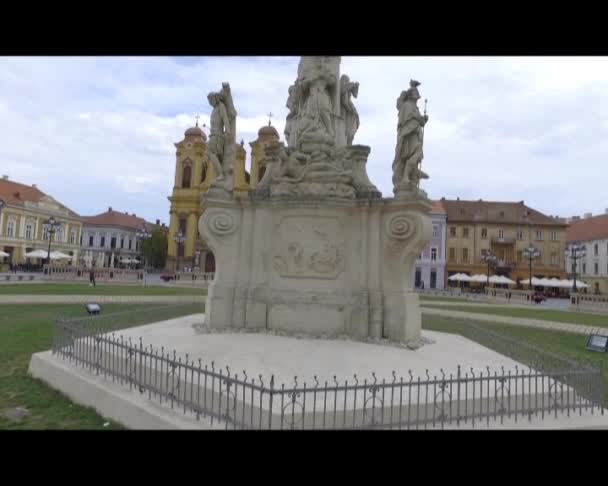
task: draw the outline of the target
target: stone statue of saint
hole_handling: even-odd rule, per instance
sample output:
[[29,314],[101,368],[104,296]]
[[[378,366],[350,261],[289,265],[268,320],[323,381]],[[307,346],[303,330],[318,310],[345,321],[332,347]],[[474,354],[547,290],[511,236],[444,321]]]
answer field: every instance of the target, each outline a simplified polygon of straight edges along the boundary
[[286,106],[289,110],[286,121],[284,131],[285,139],[289,147],[290,146],[295,146],[295,138],[297,125],[297,118],[299,110],[300,96],[300,87],[297,80],[296,83],[290,86],[288,90],[288,98]]
[[423,159],[423,128],[428,120],[428,116],[420,113],[417,104],[420,95],[417,88],[420,84],[417,80],[410,80],[410,87],[407,91],[403,91],[397,100],[398,118],[398,134],[394,161],[392,166],[393,170],[393,184],[395,188],[408,183],[417,185],[420,179],[425,179],[429,177],[417,167]]
[[340,92],[342,113],[345,121],[347,146],[351,146],[355,135],[359,127],[359,116],[350,96],[357,98],[358,94],[359,83],[356,82],[352,83],[347,75],[343,75],[341,78]]
[[212,92],[208,94],[207,98],[213,109],[210,118],[210,133],[208,139],[208,156],[216,174],[216,180],[220,181],[224,180],[226,174],[233,164],[234,160],[236,133],[236,111],[233,104],[229,83],[224,83],[221,92]]
[[307,132],[324,132],[333,138],[334,134],[333,126],[331,117],[332,111],[332,104],[329,89],[332,83],[332,78],[320,70],[316,77],[312,79],[305,79],[302,81],[303,89],[308,95],[303,111],[304,122],[300,127],[302,131],[302,135]]

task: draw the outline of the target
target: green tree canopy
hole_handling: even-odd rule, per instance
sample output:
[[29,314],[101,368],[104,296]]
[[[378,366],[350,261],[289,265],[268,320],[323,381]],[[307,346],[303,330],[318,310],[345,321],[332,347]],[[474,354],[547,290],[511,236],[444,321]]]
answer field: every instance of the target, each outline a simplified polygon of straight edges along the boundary
[[164,268],[166,262],[168,249],[168,242],[166,232],[160,229],[157,229],[152,232],[152,236],[144,241],[143,250],[144,256],[148,265],[154,268]]

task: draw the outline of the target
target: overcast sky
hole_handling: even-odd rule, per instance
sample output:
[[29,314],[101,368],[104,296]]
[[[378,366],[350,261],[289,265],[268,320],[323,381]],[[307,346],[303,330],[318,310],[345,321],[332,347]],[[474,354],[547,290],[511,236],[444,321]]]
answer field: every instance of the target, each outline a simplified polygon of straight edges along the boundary
[[[34,184],[83,216],[104,212],[108,206],[153,220],[169,221],[169,197],[173,187],[175,164],[175,144],[199,113],[201,125],[208,122],[210,111],[205,94],[220,89],[222,81],[230,81],[237,111],[237,141],[244,140],[249,155],[249,147],[270,111],[282,139],[288,86],[295,80],[298,57],[207,57],[203,58],[113,57],[0,58],[0,172],[21,183]],[[358,99],[354,100],[362,122],[354,143],[372,146],[367,172],[386,198],[392,195],[391,166],[396,139],[396,99],[412,78],[420,80],[421,112],[427,97],[429,122],[426,128],[424,169],[431,177],[422,183],[431,198],[453,198],[522,201],[548,215],[569,216],[586,212],[599,213],[608,207],[606,195],[608,149],[608,58],[504,57],[342,57],[341,71],[360,83]]]

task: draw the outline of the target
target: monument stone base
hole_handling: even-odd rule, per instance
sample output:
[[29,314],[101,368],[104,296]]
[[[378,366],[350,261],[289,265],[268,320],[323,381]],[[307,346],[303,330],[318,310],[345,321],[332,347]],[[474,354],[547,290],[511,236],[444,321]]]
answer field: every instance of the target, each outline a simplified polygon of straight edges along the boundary
[[257,328],[331,336],[348,335],[356,338],[373,337],[402,342],[420,339],[421,322],[418,298],[412,287],[413,264],[431,234],[430,200],[420,197],[390,199],[370,198],[366,199],[253,197],[239,200],[219,197],[215,194],[207,194],[203,203],[205,210],[199,221],[199,231],[215,254],[217,267],[215,279],[208,291],[206,324],[211,328]]

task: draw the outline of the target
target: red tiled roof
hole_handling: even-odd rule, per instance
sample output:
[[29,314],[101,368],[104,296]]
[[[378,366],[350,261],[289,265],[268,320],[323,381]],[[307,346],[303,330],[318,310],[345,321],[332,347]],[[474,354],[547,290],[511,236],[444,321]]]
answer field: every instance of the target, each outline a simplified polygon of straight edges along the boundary
[[34,187],[3,179],[0,182],[0,197],[5,203],[15,205],[23,205],[25,201],[38,203],[46,194]]
[[566,231],[566,240],[569,242],[580,241],[584,241],[608,238],[608,214],[582,219],[572,220]]
[[44,197],[50,198],[63,209],[67,210],[72,217],[79,217],[76,213],[45,193],[40,190],[36,187],[15,182],[10,180],[0,179],[0,199],[4,201],[7,204],[19,206],[24,206],[25,202],[39,203]]
[[433,201],[432,209],[431,210],[431,214],[448,214],[443,206],[442,201]]
[[562,218],[553,218],[525,205],[523,201],[517,202],[474,201],[460,200],[450,200],[442,199],[441,202],[447,213],[448,222],[476,222],[497,223],[549,225],[568,226]]
[[108,211],[94,216],[81,217],[83,224],[103,226],[115,226],[134,229],[138,229],[147,223],[144,219],[131,214],[127,214],[115,211],[110,208]]

